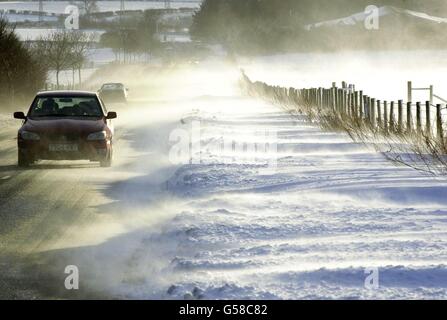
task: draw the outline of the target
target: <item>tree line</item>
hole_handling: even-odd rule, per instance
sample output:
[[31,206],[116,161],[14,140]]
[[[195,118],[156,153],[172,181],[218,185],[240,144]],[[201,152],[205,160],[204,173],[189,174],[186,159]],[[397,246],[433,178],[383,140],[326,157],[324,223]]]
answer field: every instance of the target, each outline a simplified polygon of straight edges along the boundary
[[59,75],[62,70],[73,70],[73,85],[75,82],[75,71],[77,71],[79,84],[82,80],[81,71],[86,61],[87,55],[92,42],[92,36],[80,31],[66,30],[58,30],[48,34],[30,42],[22,42],[14,31],[14,26],[8,23],[6,19],[0,17],[0,100],[2,103],[1,107],[29,99],[38,91],[45,88],[48,78],[48,74],[50,70],[55,72],[56,76],[56,84],[59,89],[60,84]]
[[42,87],[46,79],[46,67],[40,63],[40,59],[36,59],[35,55],[22,43],[14,32],[14,28],[9,25],[6,20],[0,17],[0,100],[2,103],[1,107],[8,104],[12,104],[18,101],[29,98],[29,96],[34,94],[36,90]]
[[73,70],[73,84],[75,83],[74,74],[76,70],[78,73],[78,80],[80,84],[82,81],[81,70],[86,61],[87,55],[93,39],[93,35],[89,35],[81,31],[73,30],[60,30],[41,37],[36,41],[29,44],[30,53],[48,70],[53,70],[56,75],[56,84],[59,89],[60,83],[59,75],[62,70]]
[[159,27],[160,12],[152,10],[145,10],[141,16],[123,17],[109,26],[108,31],[101,36],[100,45],[104,47],[111,48],[115,54],[116,60],[124,62],[130,62],[134,57],[145,54],[148,55],[160,48],[160,43],[155,35]]

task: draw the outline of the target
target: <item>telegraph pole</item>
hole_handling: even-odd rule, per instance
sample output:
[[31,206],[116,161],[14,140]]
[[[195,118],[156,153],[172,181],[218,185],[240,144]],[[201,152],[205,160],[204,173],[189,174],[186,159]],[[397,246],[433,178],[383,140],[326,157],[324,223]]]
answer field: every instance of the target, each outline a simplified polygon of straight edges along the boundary
[[39,14],[38,21],[40,24],[43,20],[43,0],[39,0],[39,5],[38,3],[39,9],[38,7]]
[[171,9],[171,0],[164,0],[165,9]]
[[122,16],[124,12],[125,8],[125,0],[120,0],[120,11],[119,15],[120,23],[120,28],[122,23],[121,19],[122,21]]
[[122,50],[123,60],[125,63],[125,57],[124,38],[124,33],[122,17],[125,9],[125,0],[120,0],[120,6],[119,23],[120,27],[119,36],[120,37]]

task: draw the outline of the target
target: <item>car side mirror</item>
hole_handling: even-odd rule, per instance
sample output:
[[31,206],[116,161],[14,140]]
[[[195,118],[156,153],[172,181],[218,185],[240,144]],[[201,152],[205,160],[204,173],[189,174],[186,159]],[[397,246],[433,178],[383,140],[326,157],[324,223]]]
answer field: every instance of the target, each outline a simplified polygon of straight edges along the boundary
[[22,120],[26,119],[26,117],[24,113],[22,112],[13,112],[15,113],[13,115],[15,119],[24,119]]
[[115,112],[108,112],[106,118],[107,119],[113,119],[117,118],[117,113]]

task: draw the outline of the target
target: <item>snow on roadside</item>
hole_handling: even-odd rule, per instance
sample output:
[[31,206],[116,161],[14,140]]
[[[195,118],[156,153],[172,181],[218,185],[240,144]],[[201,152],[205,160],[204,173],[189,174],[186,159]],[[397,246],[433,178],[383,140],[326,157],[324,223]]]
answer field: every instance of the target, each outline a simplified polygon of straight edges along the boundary
[[0,112],[0,126],[2,129],[16,125],[18,128],[19,124],[19,121],[13,118],[13,114],[11,113]]
[[[202,163],[182,166],[168,184],[169,190],[177,197],[181,208],[173,220],[147,239],[133,262],[141,275],[150,263],[144,253],[148,243],[162,253],[168,263],[159,274],[151,273],[150,277],[168,281],[157,290],[156,297],[172,299],[354,299],[447,298],[447,215],[445,193],[447,189],[447,181],[430,178],[408,168],[393,166],[380,155],[364,146],[355,144],[342,134],[323,132],[307,123],[301,118],[292,118],[275,107],[246,99],[220,98],[213,103],[211,98],[199,110],[182,121],[184,127],[188,128],[191,121],[200,120],[204,140],[237,137],[251,141],[257,141],[256,132],[268,129],[277,131],[277,167],[275,171],[266,170],[264,163],[249,162],[237,157],[233,163],[226,162],[226,155],[201,150]],[[146,284],[133,283],[121,291],[125,297],[144,298],[148,296]],[[368,268],[378,268],[380,289],[365,289]],[[209,105],[220,105],[211,111]]]

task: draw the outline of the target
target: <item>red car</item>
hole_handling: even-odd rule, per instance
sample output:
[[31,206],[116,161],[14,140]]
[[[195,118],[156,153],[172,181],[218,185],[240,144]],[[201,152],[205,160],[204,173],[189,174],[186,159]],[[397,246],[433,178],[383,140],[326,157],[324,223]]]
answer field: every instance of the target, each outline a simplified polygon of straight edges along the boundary
[[117,118],[116,112],[107,112],[103,103],[96,93],[76,91],[52,91],[39,93],[38,92],[26,116],[23,112],[14,112],[14,118],[24,120],[22,127],[18,130],[18,166],[26,167],[38,160],[82,160],[99,161],[102,168],[111,166],[113,152],[112,143],[114,130],[111,119]]

